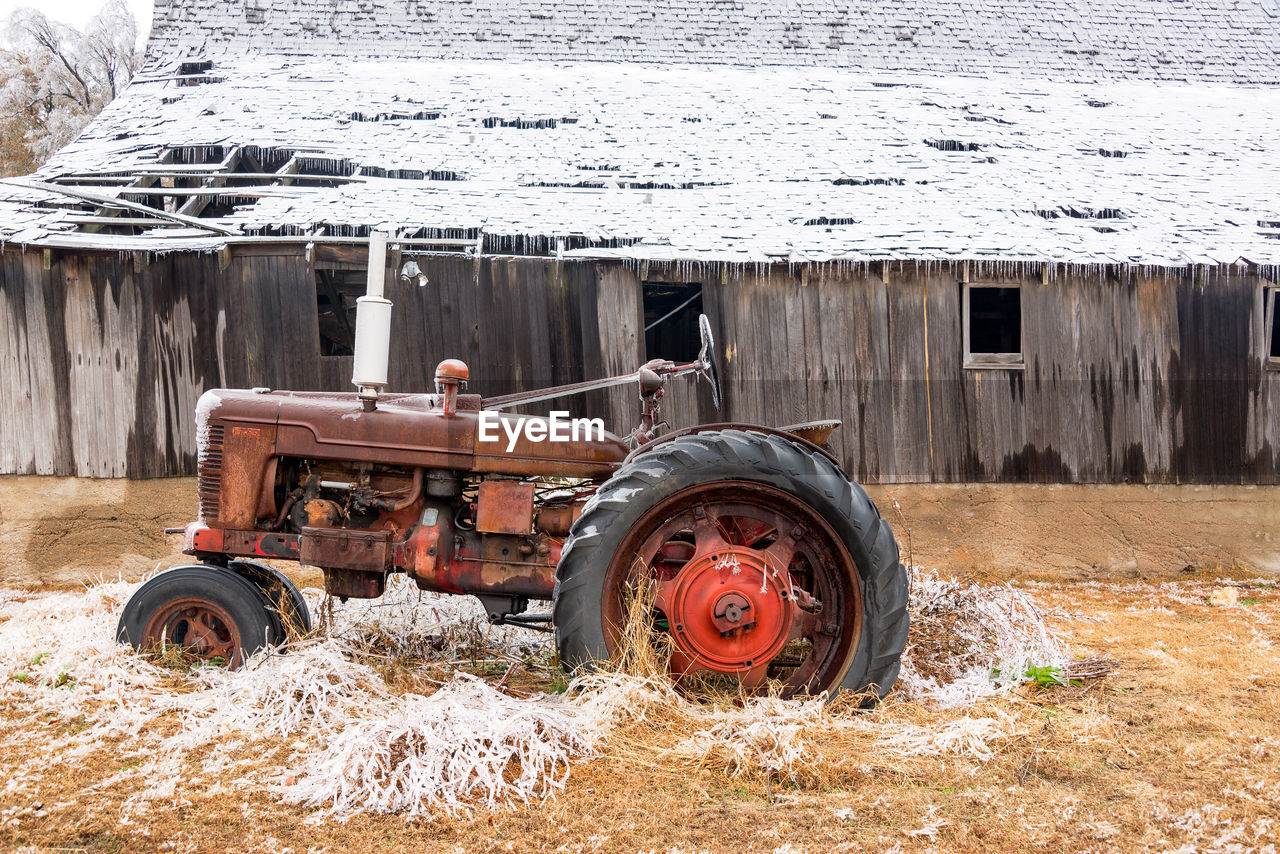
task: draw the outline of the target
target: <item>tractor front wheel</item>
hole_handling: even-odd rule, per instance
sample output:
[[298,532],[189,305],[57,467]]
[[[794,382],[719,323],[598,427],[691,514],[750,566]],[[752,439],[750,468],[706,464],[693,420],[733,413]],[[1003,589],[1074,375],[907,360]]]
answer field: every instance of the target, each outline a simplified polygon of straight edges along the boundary
[[238,668],[249,655],[265,645],[281,644],[287,638],[278,619],[274,618],[267,599],[254,583],[225,568],[192,564],[166,570],[144,583],[126,603],[118,624],[116,640],[129,643],[141,652],[166,654],[171,651],[186,662],[201,661]]
[[[600,488],[573,527],[557,570],[554,619],[561,658],[570,666],[617,658],[636,613],[649,621],[655,637],[666,635],[671,676],[683,682],[698,674],[735,680],[751,691],[774,681],[786,696],[848,690],[885,695],[896,679],[907,633],[907,578],[893,536],[866,494],[825,457],[781,437],[736,429],[679,437],[633,460]],[[638,613],[634,598],[647,590],[651,598]]]

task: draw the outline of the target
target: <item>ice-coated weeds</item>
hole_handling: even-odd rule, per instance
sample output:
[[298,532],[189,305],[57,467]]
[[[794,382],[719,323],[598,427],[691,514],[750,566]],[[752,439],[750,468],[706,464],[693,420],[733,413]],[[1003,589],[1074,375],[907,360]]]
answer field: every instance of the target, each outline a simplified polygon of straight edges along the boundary
[[[81,591],[40,594],[0,593],[0,699],[19,700],[29,716],[77,723],[49,746],[48,762],[70,764],[110,743],[119,743],[127,764],[96,787],[135,781],[137,790],[125,801],[124,820],[141,815],[152,801],[179,798],[191,758],[198,755],[205,775],[221,774],[228,789],[265,786],[283,801],[311,808],[316,819],[343,820],[361,813],[393,813],[412,818],[451,816],[542,801],[563,789],[576,763],[600,756],[659,756],[664,763],[709,768],[729,776],[758,775],[769,784],[820,780],[845,760],[831,757],[832,749],[873,750],[883,758],[953,755],[982,759],[1027,729],[1026,718],[1015,706],[947,713],[1009,691],[1030,666],[1069,668],[1069,653],[1029,593],[1010,587],[959,583],[915,570],[912,587],[913,635],[898,690],[870,713],[849,699],[749,697],[722,690],[694,700],[674,688],[644,636],[629,639],[622,669],[579,674],[558,685],[552,646],[545,636],[515,628],[489,627],[473,599],[424,594],[406,580],[394,577],[383,600],[334,605],[328,628],[294,644],[287,654],[266,649],[235,671],[206,666],[187,669],[161,666],[113,640],[118,611],[136,585],[103,581]],[[314,611],[322,610],[319,591],[306,591]]]

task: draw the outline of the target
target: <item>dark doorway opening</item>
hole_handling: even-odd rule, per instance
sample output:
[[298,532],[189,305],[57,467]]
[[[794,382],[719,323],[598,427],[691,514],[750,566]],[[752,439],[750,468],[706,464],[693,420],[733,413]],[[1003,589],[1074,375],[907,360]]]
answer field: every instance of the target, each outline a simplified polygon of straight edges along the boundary
[[367,285],[367,273],[356,270],[316,270],[316,308],[321,356],[351,356],[354,352],[354,336],[356,313],[356,299],[365,293]]
[[703,312],[701,283],[644,282],[642,286],[646,359],[662,358],[679,363],[693,362],[698,358],[700,347],[698,316]]

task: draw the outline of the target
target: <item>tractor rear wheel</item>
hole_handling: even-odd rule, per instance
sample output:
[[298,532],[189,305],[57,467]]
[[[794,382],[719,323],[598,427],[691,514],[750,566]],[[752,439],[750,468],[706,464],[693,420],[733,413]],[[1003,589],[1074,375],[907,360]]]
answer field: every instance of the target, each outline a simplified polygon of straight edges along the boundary
[[287,640],[279,621],[271,612],[269,601],[253,583],[227,568],[195,564],[176,567],[160,573],[142,585],[126,603],[118,624],[116,640],[129,643],[144,653],[175,651],[181,659],[192,663],[199,661],[238,667],[254,652],[267,644],[276,645]]
[[618,657],[638,590],[649,589],[653,600],[642,608],[654,631],[669,638],[671,676],[688,682],[697,674],[733,678],[752,691],[774,680],[786,696],[850,690],[883,696],[895,682],[907,635],[907,579],[891,532],[866,494],[825,457],[779,436],[727,429],[676,438],[631,461],[598,490],[573,527],[557,570],[554,621],[561,658],[570,667]]

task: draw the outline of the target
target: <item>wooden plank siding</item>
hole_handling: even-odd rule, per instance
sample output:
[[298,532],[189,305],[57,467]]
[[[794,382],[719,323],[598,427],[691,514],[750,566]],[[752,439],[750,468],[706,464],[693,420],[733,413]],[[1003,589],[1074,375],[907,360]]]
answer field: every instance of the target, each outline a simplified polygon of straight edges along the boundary
[[[665,414],[674,427],[725,419],[780,425],[819,418],[842,419],[832,445],[853,477],[868,482],[942,481],[1276,483],[1280,472],[1280,372],[1265,368],[1262,278],[1227,268],[1146,273],[1132,269],[1036,268],[993,276],[974,269],[970,282],[1021,287],[1024,369],[963,369],[961,265],[808,265],[660,267],[529,258],[403,254],[394,261],[415,259],[429,281],[423,288],[388,276],[388,296],[395,303],[390,387],[408,391],[431,390],[435,363],[452,355],[472,366],[471,391],[489,395],[631,371],[646,358],[642,296],[642,281],[701,282],[703,305],[716,333],[726,407],[716,414],[705,387],[678,380],[668,392]],[[254,246],[235,249],[228,263],[216,254],[133,255],[54,251],[45,270],[43,252],[7,247],[0,257],[0,473],[146,477],[187,474],[194,470],[194,403],[204,389],[218,386],[350,390],[351,356],[320,356],[315,276],[317,266],[362,266],[363,250]],[[633,388],[531,406],[602,417],[616,433],[631,430],[639,408]]]

